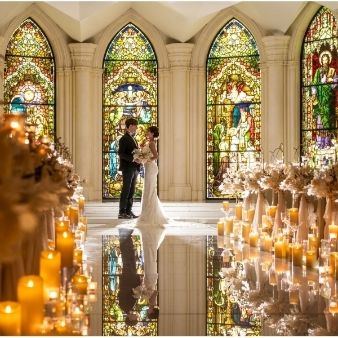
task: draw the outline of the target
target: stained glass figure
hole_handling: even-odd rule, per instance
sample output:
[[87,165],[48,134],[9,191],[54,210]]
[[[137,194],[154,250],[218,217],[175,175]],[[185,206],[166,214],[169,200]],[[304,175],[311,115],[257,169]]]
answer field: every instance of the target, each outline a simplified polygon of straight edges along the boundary
[[[125,131],[125,119],[132,117],[137,119],[139,123],[136,139],[140,146],[144,143],[147,128],[151,125],[157,125],[157,60],[153,47],[145,35],[134,25],[129,23],[117,33],[107,48],[103,64],[104,71],[103,78],[103,199],[114,199],[119,198],[122,184],[122,177],[118,169],[118,141]],[[143,183],[143,171],[136,187],[135,197],[141,198]]]
[[[120,245],[121,237],[116,235],[110,235],[108,236],[103,236],[103,244],[102,248],[103,252],[103,269],[102,273],[103,277],[102,300],[103,336],[156,336],[158,333],[158,320],[147,318],[147,311],[149,304],[144,299],[138,299],[135,304],[133,310],[139,314],[140,321],[135,325],[130,326],[125,323],[126,315],[119,303],[119,293],[121,292],[122,284],[121,286],[123,268],[122,255]],[[143,251],[141,238],[137,235],[132,235],[132,239],[136,264],[136,273],[141,277],[144,273]]]
[[241,167],[250,167],[260,160],[261,148],[261,79],[259,54],[255,39],[245,26],[236,19],[231,19],[219,32],[211,45],[207,61],[207,197],[209,199],[223,198],[219,188],[222,182],[224,173],[229,169],[236,170]]
[[4,80],[4,109],[5,113],[20,113],[26,115],[26,121],[31,124],[36,125],[36,137],[48,135],[51,140],[55,140],[55,61],[52,49],[47,38],[39,26],[29,17],[15,30],[8,44],[5,57]]
[[337,20],[333,14],[329,9],[322,7],[316,14],[312,20],[304,36],[302,52],[302,102],[301,125],[301,146],[302,160],[307,162],[312,165],[317,167],[334,163],[337,161],[337,120],[338,106],[337,85],[338,81],[337,70],[337,55],[338,39]]

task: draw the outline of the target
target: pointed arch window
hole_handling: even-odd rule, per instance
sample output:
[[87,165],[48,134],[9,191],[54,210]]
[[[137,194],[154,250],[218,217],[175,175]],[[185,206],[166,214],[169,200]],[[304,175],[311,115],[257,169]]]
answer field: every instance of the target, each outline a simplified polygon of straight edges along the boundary
[[302,50],[301,92],[302,96],[301,107],[301,148],[302,160],[306,161],[314,166],[318,167],[331,164],[337,162],[337,156],[338,146],[337,142],[338,128],[337,124],[338,104],[338,94],[337,90],[338,78],[337,74],[338,66],[337,57],[338,39],[337,20],[331,11],[327,8],[321,7],[312,20],[304,36]]
[[10,39],[6,49],[4,75],[4,109],[5,113],[13,113],[20,112],[25,114],[27,123],[35,124],[37,137],[47,135],[53,141],[55,138],[55,60],[51,46],[46,36],[39,26],[29,17],[15,30]]
[[261,82],[260,59],[259,53],[255,39],[246,27],[240,22],[233,18],[219,32],[212,43],[209,52],[207,62],[207,149],[207,199],[225,198],[220,189],[224,174],[229,170],[236,170],[241,167],[250,167],[260,159],[261,149]]
[[[133,117],[137,119],[139,123],[136,139],[139,145],[145,142],[146,131],[149,125],[157,125],[158,119],[158,65],[156,55],[151,43],[141,30],[130,22],[118,32],[110,43],[105,54],[103,65],[104,70],[103,77],[103,199],[114,199],[119,198],[122,184],[122,177],[118,171],[119,161],[117,152],[119,139],[125,133],[125,122],[127,118]],[[135,197],[141,198],[143,182],[143,171],[136,187]]]

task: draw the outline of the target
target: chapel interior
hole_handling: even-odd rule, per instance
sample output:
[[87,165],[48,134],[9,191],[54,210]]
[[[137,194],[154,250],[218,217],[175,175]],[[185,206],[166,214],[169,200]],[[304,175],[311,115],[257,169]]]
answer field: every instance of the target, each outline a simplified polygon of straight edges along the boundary
[[[338,51],[338,1],[0,1],[0,335],[181,336],[325,336],[338,334]],[[136,297],[131,288],[126,291],[130,269],[140,279],[145,275],[146,253],[149,243],[131,221],[118,219],[122,177],[119,167],[118,145],[130,116],[138,120],[138,128],[135,138],[140,148],[146,143],[147,127],[159,126],[157,192],[168,221],[159,241],[153,244],[157,253],[157,294],[158,318],[150,317],[150,300],[142,292]],[[135,191],[133,213],[140,215],[144,173],[141,168]],[[137,316],[137,323],[126,323],[129,311]]]

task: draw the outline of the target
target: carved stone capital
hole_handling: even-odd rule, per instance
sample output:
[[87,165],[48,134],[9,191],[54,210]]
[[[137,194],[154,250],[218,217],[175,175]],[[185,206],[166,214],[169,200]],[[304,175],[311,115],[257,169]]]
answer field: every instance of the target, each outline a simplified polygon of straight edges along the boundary
[[288,50],[290,40],[290,36],[281,35],[278,35],[274,36],[266,36],[262,39],[265,46],[266,56],[267,54],[267,59],[266,61],[270,63],[271,62],[285,61],[287,60]]
[[172,43],[174,44],[170,44],[166,45],[167,50],[170,64],[171,67],[189,67],[191,60],[192,52],[194,45],[195,44],[185,43]]
[[70,49],[73,67],[92,67],[94,54],[97,47],[97,45],[96,44],[88,43],[72,43],[68,45]]

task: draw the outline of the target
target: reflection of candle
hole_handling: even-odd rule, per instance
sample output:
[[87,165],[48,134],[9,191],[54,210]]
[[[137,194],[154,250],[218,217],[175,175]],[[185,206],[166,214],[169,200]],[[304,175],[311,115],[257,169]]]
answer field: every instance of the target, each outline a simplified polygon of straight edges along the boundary
[[302,244],[296,243],[295,242],[292,246],[292,253],[293,265],[300,266],[302,266],[303,251],[303,247]]
[[235,215],[237,220],[242,220],[242,206],[241,204],[237,204],[236,206],[235,204]]
[[224,248],[224,236],[217,236],[217,247],[220,248]]
[[306,252],[306,265],[309,269],[310,268],[314,269],[317,262],[317,254],[315,250],[309,250],[307,251]]
[[41,277],[33,275],[28,275],[20,278],[18,282],[18,286],[17,290],[18,300],[21,305],[22,312],[21,329],[23,335],[37,335],[39,327],[42,323],[43,319],[44,302],[43,301],[43,281]]
[[289,269],[288,265],[288,261],[285,259],[276,259],[275,262],[275,268],[276,272],[280,273],[287,272]]
[[251,225],[248,223],[243,223],[242,226],[242,237],[244,241],[244,242],[249,243],[249,237]]
[[219,221],[217,224],[217,232],[218,236],[224,236],[224,222]]
[[273,205],[269,207],[268,208],[268,213],[267,211],[268,216],[272,217],[273,218],[274,218],[276,213],[277,208],[278,207]]
[[289,210],[289,214],[290,222],[294,224],[298,224],[298,208],[290,208]]
[[257,231],[254,231],[249,234],[249,238],[250,246],[255,247],[259,246],[258,245],[258,241],[259,235]]
[[8,301],[4,302],[0,302],[0,334],[4,336],[16,336],[21,334],[21,307],[19,303]]
[[271,236],[270,236],[266,234],[264,237],[263,242],[263,249],[264,251],[271,252],[272,248],[272,240]]
[[83,251],[80,249],[74,249],[74,263],[77,265],[82,265],[83,255]]
[[309,244],[309,248],[316,251],[318,254],[319,246],[319,238],[313,234],[309,234],[308,237]]
[[254,208],[250,208],[250,210],[249,208],[247,212],[247,216],[248,222],[251,224],[252,223],[254,218],[255,210]]
[[223,201],[223,207],[224,211],[228,211],[229,209],[229,202],[227,201]]
[[74,238],[72,233],[67,231],[58,234],[57,241],[57,250],[60,251],[61,255],[61,267],[72,267],[73,265],[73,258],[74,242]]
[[338,313],[338,301],[336,300],[331,300],[329,303],[329,312],[334,315]]
[[60,276],[61,258],[61,254],[57,251],[53,251],[47,250],[40,253],[40,275],[43,279],[44,293],[45,301],[49,300],[49,292],[53,290],[58,290],[60,286]]
[[295,286],[290,286],[289,291],[289,303],[292,304],[297,305],[299,302],[299,287]]
[[74,275],[72,279],[72,281],[74,288],[78,293],[83,295],[87,293],[88,282],[87,281],[87,277],[83,275]]
[[69,205],[64,211],[64,216],[69,218],[70,209]]
[[225,225],[225,234],[228,235],[232,234],[233,232],[233,219],[229,219],[231,218],[227,219],[226,218]]

